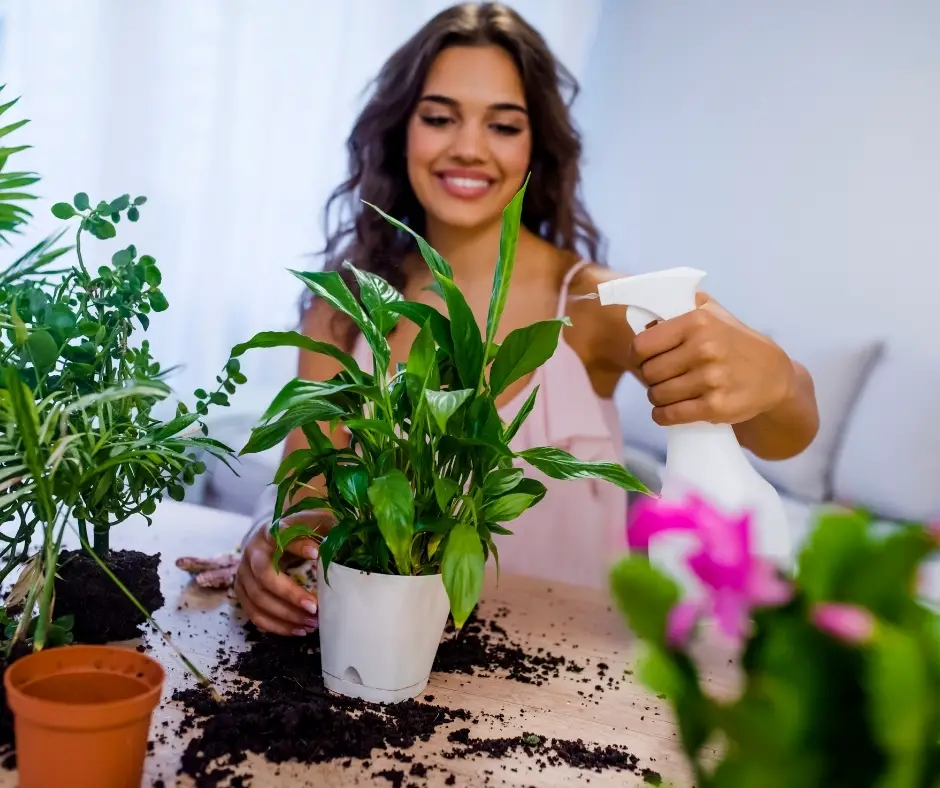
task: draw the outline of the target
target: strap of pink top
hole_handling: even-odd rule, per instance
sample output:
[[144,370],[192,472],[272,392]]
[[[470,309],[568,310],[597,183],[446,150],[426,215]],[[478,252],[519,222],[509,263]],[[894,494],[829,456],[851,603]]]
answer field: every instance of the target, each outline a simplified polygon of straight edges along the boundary
[[568,293],[570,285],[573,279],[580,270],[588,265],[590,261],[581,259],[572,266],[566,273],[562,281],[556,313],[556,318],[561,318],[567,313],[568,307]]

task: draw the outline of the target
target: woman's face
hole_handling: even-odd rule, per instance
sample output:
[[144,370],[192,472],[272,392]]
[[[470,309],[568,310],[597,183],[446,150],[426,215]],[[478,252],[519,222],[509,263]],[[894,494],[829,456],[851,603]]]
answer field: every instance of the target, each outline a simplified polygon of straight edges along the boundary
[[407,163],[410,182],[429,219],[453,228],[472,229],[499,222],[502,211],[524,182],[530,162],[532,143],[524,91],[520,75],[509,53],[495,46],[458,46],[444,50],[433,63],[417,106],[409,122],[407,138]]

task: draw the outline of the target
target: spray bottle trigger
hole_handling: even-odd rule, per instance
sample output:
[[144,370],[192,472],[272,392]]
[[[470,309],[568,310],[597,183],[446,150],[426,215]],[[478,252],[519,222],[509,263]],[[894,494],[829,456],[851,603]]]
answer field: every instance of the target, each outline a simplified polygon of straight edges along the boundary
[[626,321],[636,335],[640,334],[650,323],[662,320],[662,318],[651,311],[640,307],[627,305],[626,310]]

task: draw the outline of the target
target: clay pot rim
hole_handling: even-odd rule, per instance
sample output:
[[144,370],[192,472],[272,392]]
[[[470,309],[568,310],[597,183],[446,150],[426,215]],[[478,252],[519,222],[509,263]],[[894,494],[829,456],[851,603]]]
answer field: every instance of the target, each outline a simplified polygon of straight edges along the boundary
[[[166,670],[160,662],[149,656],[128,648],[108,645],[93,645],[77,644],[47,649],[32,653],[17,660],[5,669],[3,679],[9,706],[22,708],[58,708],[64,713],[74,713],[80,710],[98,713],[117,713],[143,704],[155,706],[161,696],[166,680]],[[111,676],[119,676],[133,680],[141,688],[130,697],[114,701],[77,703],[38,697],[29,692],[29,687],[35,683],[54,675],[84,674],[95,672]],[[80,665],[67,666],[59,670],[48,670],[32,680],[24,683],[15,682],[18,665],[32,661],[56,659],[56,653],[64,650],[79,651],[89,654],[114,655],[133,654],[133,658],[142,660],[158,671],[158,680],[154,683],[127,672],[97,668],[90,665]]]

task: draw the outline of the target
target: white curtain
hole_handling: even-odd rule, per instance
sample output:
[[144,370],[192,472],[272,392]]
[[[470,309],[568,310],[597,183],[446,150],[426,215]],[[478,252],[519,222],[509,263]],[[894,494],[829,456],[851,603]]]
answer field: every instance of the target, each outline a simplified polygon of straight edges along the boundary
[[[36,219],[24,244],[58,226],[47,210],[52,203],[86,190],[94,202],[128,193],[149,198],[137,225],[120,224],[116,241],[91,246],[102,258],[130,242],[158,259],[171,309],[155,318],[149,333],[156,355],[166,364],[182,364],[172,383],[185,400],[195,387],[212,384],[232,345],[261,330],[287,328],[296,318],[298,283],[285,269],[310,267],[321,244],[321,213],[326,197],[345,172],[344,142],[366,86],[387,56],[429,17],[451,3],[436,0],[4,0],[1,100],[22,95],[19,105],[7,114],[32,120],[14,139],[35,146],[20,156],[19,164],[41,174]],[[602,6],[601,0],[519,0],[513,5],[541,31],[562,61],[579,77],[584,72]],[[240,408],[253,409],[294,373],[295,355],[258,351],[243,364],[251,383],[237,396]]]

